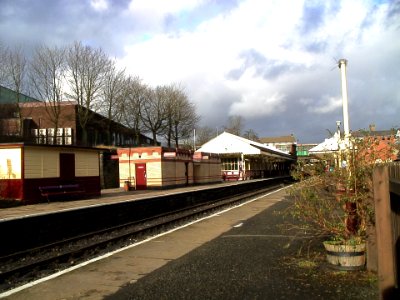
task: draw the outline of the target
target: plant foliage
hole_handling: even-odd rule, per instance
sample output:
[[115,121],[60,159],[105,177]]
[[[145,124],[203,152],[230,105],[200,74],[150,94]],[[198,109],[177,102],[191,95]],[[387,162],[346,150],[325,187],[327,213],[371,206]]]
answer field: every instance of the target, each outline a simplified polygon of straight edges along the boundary
[[396,141],[394,137],[382,139],[366,135],[361,138],[355,138],[351,137],[345,147],[335,153],[331,153],[320,157],[318,161],[311,164],[298,163],[297,167],[292,174],[298,181],[289,192],[294,201],[292,206],[288,209],[289,214],[299,221],[310,230],[322,235],[328,235],[332,240],[353,243],[366,239],[367,227],[374,224],[374,213],[372,179],[372,172],[375,165],[392,161],[396,156]]

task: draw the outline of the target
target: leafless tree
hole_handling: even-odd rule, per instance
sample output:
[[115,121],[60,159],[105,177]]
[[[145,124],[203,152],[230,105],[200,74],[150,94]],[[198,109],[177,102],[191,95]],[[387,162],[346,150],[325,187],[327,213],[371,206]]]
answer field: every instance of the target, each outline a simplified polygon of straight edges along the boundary
[[[53,125],[56,133],[60,125],[61,103],[63,100],[63,88],[67,69],[66,60],[66,48],[56,46],[51,48],[47,46],[41,46],[36,48],[30,67],[30,80],[33,91],[36,97],[45,102],[46,112],[50,121]],[[53,143],[55,143],[57,139],[53,138]]]
[[230,116],[228,120],[228,124],[224,127],[226,131],[230,133],[235,135],[240,136],[244,126],[244,118],[238,115],[232,115],[234,116]]
[[2,43],[0,41],[0,85],[6,85],[6,72],[5,68],[6,62],[6,49]]
[[167,116],[165,112],[167,103],[167,90],[165,86],[159,86],[154,89],[147,89],[146,97],[144,97],[141,109],[141,119],[146,130],[152,133],[153,141],[154,145],[157,145],[157,136],[165,132],[166,122]]
[[260,142],[260,140],[258,135],[253,129],[249,129],[247,130],[246,130],[243,136],[245,138],[253,141]]
[[89,46],[85,46],[80,42],[75,42],[68,50],[67,58],[68,72],[68,83],[70,91],[68,95],[71,99],[77,101],[77,113],[79,121],[79,124],[82,130],[82,140],[83,144],[87,144],[87,126],[89,122],[93,117],[91,111],[96,111],[98,107],[98,100],[101,95],[102,88],[104,83],[105,74],[108,69],[110,64],[110,60],[102,49],[94,49]]
[[196,128],[196,143],[198,146],[202,146],[216,136],[215,131],[216,130],[212,128],[207,126],[204,126]]
[[166,128],[165,137],[167,141],[168,147],[171,147],[172,141],[173,140],[175,144],[175,147],[179,147],[179,141],[190,137],[196,125],[199,120],[199,117],[196,113],[195,105],[189,101],[189,100],[183,89],[178,85],[174,85],[166,86],[166,112],[167,116],[166,123]]
[[104,83],[102,87],[101,97],[102,106],[101,104],[100,112],[107,117],[106,121],[107,143],[109,146],[111,143],[111,127],[112,121],[120,122],[122,117],[121,112],[119,108],[119,103],[121,103],[124,96],[125,90],[125,70],[118,70],[116,66],[115,61],[111,61],[105,71],[104,79]]
[[23,93],[25,89],[25,81],[27,70],[27,61],[21,47],[15,47],[14,49],[6,48],[3,52],[3,71],[4,79],[3,84],[8,88],[14,91],[16,96],[15,100],[15,111],[19,118],[19,135],[22,136],[24,131],[23,124],[23,117],[21,114],[21,109],[20,104],[22,101]]
[[120,103],[119,101],[119,110],[121,114],[122,119],[122,123],[135,132],[135,136],[134,145],[138,145],[140,140],[140,135],[142,131],[145,131],[141,117],[141,108],[144,102],[144,99],[148,96],[149,88],[145,85],[144,85],[139,77],[135,76],[126,78],[124,84],[124,93]]

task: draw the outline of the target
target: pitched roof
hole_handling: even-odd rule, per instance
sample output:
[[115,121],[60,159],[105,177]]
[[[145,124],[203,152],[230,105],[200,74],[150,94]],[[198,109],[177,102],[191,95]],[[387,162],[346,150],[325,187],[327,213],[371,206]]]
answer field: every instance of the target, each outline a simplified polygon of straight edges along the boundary
[[223,132],[223,133],[219,135],[203,145],[195,152],[206,152],[222,154],[241,153],[248,155],[257,154],[255,155],[265,154],[265,155],[283,158],[292,158],[292,156],[284,152],[279,150],[274,147],[269,146],[231,134],[227,132]]
[[[0,85],[0,104],[12,104],[17,103],[17,93],[14,91]],[[21,93],[19,95],[19,101],[20,103],[25,102],[38,102],[40,101],[36,99]]]
[[260,138],[261,143],[296,143],[296,137],[295,139],[294,135],[289,135],[287,136],[270,137],[266,137]]
[[360,130],[356,131],[354,131],[350,134],[354,137],[359,137],[361,138],[366,136],[379,137],[385,137],[396,136],[400,131],[400,129],[389,129],[391,130],[387,130],[375,131],[377,130],[369,131]]
[[308,150],[310,154],[315,153],[327,153],[331,152],[336,151],[339,149],[339,138],[338,134],[336,134],[332,137],[327,139],[325,139],[325,141],[312,148]]

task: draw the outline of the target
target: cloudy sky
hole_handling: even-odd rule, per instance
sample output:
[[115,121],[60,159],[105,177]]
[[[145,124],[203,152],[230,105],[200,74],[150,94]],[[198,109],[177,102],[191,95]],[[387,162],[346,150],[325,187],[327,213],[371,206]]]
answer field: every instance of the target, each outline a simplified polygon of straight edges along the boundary
[[342,58],[348,59],[347,72],[348,93],[351,130],[365,129],[374,122],[378,131],[400,126],[400,1],[382,0],[319,0],[82,0],[0,0],[0,42],[9,46],[21,45],[28,51],[38,44],[63,45],[76,41],[95,47],[100,47],[112,57],[131,74],[141,77],[145,83],[153,86],[175,83],[182,85],[201,116],[201,124],[220,130],[230,115],[241,115],[245,121],[245,129],[254,129],[260,137],[294,134],[300,143],[320,142],[334,131],[336,120],[342,120],[341,79],[337,61]]

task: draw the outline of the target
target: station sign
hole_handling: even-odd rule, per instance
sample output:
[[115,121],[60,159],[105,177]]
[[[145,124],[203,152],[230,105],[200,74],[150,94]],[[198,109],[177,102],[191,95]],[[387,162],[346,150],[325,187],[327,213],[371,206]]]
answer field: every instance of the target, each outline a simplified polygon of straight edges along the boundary
[[164,158],[175,158],[176,156],[176,152],[164,152],[163,155]]

